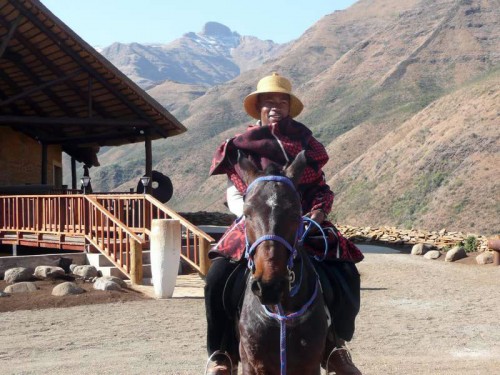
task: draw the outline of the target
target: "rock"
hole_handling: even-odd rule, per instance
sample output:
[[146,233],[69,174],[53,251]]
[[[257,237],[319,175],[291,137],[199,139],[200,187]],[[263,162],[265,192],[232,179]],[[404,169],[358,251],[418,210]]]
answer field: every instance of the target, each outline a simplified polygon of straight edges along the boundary
[[76,283],[70,282],[64,282],[55,286],[52,291],[52,295],[56,296],[60,296],[73,295],[80,294],[85,292],[85,290],[75,284]]
[[95,281],[94,282],[100,279],[103,281],[107,281],[108,280],[117,283],[120,287],[125,289],[128,287],[126,282],[123,280],[117,277],[113,276],[102,276],[102,277],[95,279]]
[[104,279],[102,278],[98,278],[100,279],[97,279],[93,286],[95,290],[104,290],[102,291],[111,290],[122,290],[122,289],[119,284],[113,281]]
[[35,292],[38,288],[34,282],[24,281],[26,282],[22,282],[16,283],[12,285],[7,286],[4,290],[5,293],[12,293],[10,294],[17,293]]
[[411,255],[423,255],[428,251],[431,249],[431,245],[423,243],[418,243],[413,246],[411,251]]
[[464,248],[459,246],[456,246],[447,252],[445,257],[445,261],[449,262],[453,262],[464,258],[468,256],[467,255],[466,252]]
[[424,254],[424,258],[429,259],[438,259],[441,255],[440,251],[436,250],[430,250]]
[[66,273],[70,273],[71,271],[70,267],[71,267],[73,260],[70,258],[61,257],[59,260],[59,262],[58,266],[62,268],[65,272]]
[[34,276],[39,279],[56,279],[56,278],[65,276],[65,272],[63,268],[54,266],[37,266],[35,269]]
[[97,270],[94,266],[90,265],[80,265],[75,267],[74,266],[73,271],[72,271],[74,275],[79,276],[87,280],[87,279],[91,279],[97,276],[98,275],[98,271]]
[[482,265],[486,264],[493,263],[493,255],[492,251],[485,251],[476,256],[476,261],[477,263]]
[[21,267],[16,267],[5,270],[4,279],[8,284],[12,284],[18,282],[29,281],[33,279],[33,270],[29,268]]

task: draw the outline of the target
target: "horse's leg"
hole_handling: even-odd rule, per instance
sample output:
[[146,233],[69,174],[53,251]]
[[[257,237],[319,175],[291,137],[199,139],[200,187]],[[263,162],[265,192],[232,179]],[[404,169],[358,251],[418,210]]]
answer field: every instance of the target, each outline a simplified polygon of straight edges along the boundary
[[247,375],[256,375],[256,374],[253,368],[250,364],[246,353],[244,349],[240,346],[240,357],[242,368],[242,374]]

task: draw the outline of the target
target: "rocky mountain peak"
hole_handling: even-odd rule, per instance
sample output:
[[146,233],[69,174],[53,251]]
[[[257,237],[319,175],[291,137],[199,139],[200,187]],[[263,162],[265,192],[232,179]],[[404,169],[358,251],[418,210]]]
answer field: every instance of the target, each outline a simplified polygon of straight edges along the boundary
[[224,38],[236,36],[239,37],[240,35],[236,32],[231,31],[228,27],[222,24],[215,22],[207,22],[204,26],[200,34],[201,35],[207,37],[220,38]]
[[[135,43],[125,44],[115,43],[103,49],[101,53],[122,71],[143,88],[148,89],[161,85],[166,81],[170,81],[190,85],[210,86],[220,84],[233,79],[244,71],[260,66],[267,59],[276,57],[283,49],[282,45],[269,41],[262,41],[254,37],[243,37],[235,31],[224,25],[216,22],[207,22],[200,32],[187,32],[180,38],[168,44],[143,44]],[[170,108],[169,103],[161,103]]]

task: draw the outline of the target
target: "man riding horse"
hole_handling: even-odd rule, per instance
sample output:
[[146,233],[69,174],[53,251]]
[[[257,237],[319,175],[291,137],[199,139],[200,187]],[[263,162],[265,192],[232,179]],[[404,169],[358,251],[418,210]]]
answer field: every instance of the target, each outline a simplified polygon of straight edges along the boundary
[[[238,218],[208,255],[213,261],[206,278],[205,297],[207,324],[207,348],[209,359],[207,366],[207,374],[235,374],[239,357],[234,321],[236,310],[229,311],[224,291],[232,289],[231,295],[242,296],[245,283],[238,283],[245,275],[245,219],[243,215],[243,196],[247,187],[241,175],[237,161],[239,153],[243,153],[261,170],[273,163],[283,168],[288,166],[301,151],[305,151],[307,166],[300,180],[298,189],[301,199],[303,213],[322,227],[327,240],[313,235],[303,241],[306,249],[314,259],[313,263],[320,277],[324,296],[331,318],[323,364],[329,371],[338,374],[362,374],[353,363],[344,342],[351,340],[355,330],[355,319],[360,307],[360,278],[355,264],[363,259],[361,251],[351,242],[342,236],[326,218],[332,207],[334,195],[326,183],[322,168],[328,160],[328,155],[323,145],[312,136],[312,132],[304,125],[293,119],[302,112],[303,104],[293,93],[289,80],[275,73],[258,81],[257,89],[246,97],[243,102],[246,113],[258,120],[256,124],[249,126],[245,132],[225,141],[215,152],[209,175],[228,174],[227,205]],[[232,288],[226,287],[229,277]],[[328,245],[325,253],[325,241]]]

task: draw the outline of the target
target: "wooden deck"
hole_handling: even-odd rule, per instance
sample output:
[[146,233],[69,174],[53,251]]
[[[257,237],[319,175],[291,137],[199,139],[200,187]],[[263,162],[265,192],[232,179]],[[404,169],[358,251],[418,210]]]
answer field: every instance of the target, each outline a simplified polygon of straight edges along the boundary
[[215,241],[212,237],[151,196],[134,194],[78,195],[24,195],[18,196],[0,195],[0,244],[29,246],[39,248],[49,248],[61,250],[72,250],[102,253],[116,266],[132,279],[138,276],[132,274],[133,269],[137,269],[141,258],[140,253],[150,247],[151,224],[154,219],[177,219],[181,225],[181,257],[203,276],[208,271],[209,263],[207,254],[210,244]]

